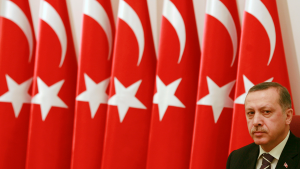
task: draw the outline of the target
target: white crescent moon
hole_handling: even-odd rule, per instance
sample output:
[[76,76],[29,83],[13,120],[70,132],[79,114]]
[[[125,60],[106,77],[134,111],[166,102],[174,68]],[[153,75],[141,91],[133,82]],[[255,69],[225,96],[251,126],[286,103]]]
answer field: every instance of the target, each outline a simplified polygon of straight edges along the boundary
[[63,65],[66,53],[67,45],[67,37],[65,27],[62,20],[60,16],[57,12],[48,2],[44,1],[42,1],[42,12],[40,18],[48,24],[49,24],[51,28],[52,28],[57,35],[59,39],[61,46],[62,52],[61,56],[61,60],[59,66],[60,67]]
[[123,0],[121,0],[119,6],[119,8],[118,17],[128,24],[133,31],[137,39],[139,47],[139,56],[137,65],[139,65],[141,61],[143,55],[145,42],[144,37],[144,33],[143,29],[142,24],[138,16],[134,10]]
[[247,0],[246,2],[246,6],[245,11],[246,11],[251,14],[258,19],[265,29],[268,35],[270,42],[270,53],[269,60],[267,65],[269,65],[272,59],[274,53],[276,41],[276,35],[275,26],[272,18],[268,10],[264,4],[259,0]]
[[95,0],[85,0],[84,13],[84,14],[89,16],[92,18],[102,27],[106,34],[108,42],[109,48],[108,60],[109,60],[111,56],[112,46],[112,31],[110,21],[108,16],[105,10],[99,2]]
[[237,37],[237,33],[236,26],[234,22],[233,18],[231,14],[227,8],[221,1],[217,0],[208,0],[206,11],[206,13],[214,17],[220,21],[225,27],[230,35],[233,47],[233,58],[231,63],[231,67],[232,67],[235,61],[236,56],[237,52],[237,46],[238,42]]
[[3,7],[0,15],[5,18],[10,20],[20,27],[20,28],[24,33],[27,39],[29,46],[29,62],[31,62],[33,50],[33,40],[32,29],[30,23],[28,19],[22,10],[16,4],[11,1],[5,0],[3,3]]
[[179,64],[182,58],[182,57],[186,42],[186,33],[185,24],[182,17],[180,13],[174,4],[169,0],[165,0],[164,2],[163,9],[163,16],[171,23],[175,30],[179,39],[180,45],[180,53],[178,62]]

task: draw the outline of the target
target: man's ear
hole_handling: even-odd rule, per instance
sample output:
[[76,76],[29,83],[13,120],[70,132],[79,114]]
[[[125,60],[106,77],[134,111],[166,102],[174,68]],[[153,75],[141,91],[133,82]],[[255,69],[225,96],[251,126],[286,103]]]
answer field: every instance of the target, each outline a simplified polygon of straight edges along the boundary
[[291,123],[293,115],[293,110],[294,109],[290,108],[285,111],[286,115],[286,124],[290,125],[289,124]]

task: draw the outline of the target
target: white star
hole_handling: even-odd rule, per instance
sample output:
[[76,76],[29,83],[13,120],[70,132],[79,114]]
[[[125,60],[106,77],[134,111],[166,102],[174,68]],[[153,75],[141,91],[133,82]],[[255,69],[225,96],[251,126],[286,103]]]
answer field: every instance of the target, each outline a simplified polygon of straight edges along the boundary
[[185,108],[185,106],[175,95],[175,93],[182,79],[181,78],[174,81],[168,85],[166,86],[157,75],[156,80],[157,92],[154,96],[153,103],[158,104],[160,121],[162,120],[166,111],[169,105],[170,106]]
[[235,80],[221,87],[220,87],[212,80],[207,76],[207,83],[209,91],[209,94],[205,96],[196,103],[199,105],[205,105],[212,106],[213,113],[215,122],[216,124],[218,120],[224,107],[231,108],[233,108],[233,101],[229,96],[230,93],[235,83]]
[[142,81],[143,80],[140,80],[138,81],[126,88],[123,86],[115,76],[114,80],[115,90],[116,93],[109,99],[108,103],[109,105],[113,105],[118,107],[118,109],[120,120],[121,124],[123,120],[129,108],[129,107],[141,109],[147,109],[135,96],[135,95],[137,92]]
[[[239,104],[244,104],[246,96],[247,96],[247,94],[251,87],[255,86],[254,85],[245,75],[243,75],[244,87],[246,92],[238,97],[238,98],[235,99],[234,103]],[[264,82],[272,82],[273,78],[273,77],[269,79]]]
[[106,92],[109,82],[110,77],[106,79],[97,84],[86,74],[84,74],[84,78],[86,87],[86,91],[82,92],[81,94],[77,96],[76,100],[80,101],[89,102],[91,113],[93,119],[101,103],[106,104],[107,104],[108,98],[108,96]]
[[12,104],[15,116],[17,118],[21,110],[23,104],[26,103],[30,103],[31,101],[31,97],[28,93],[28,90],[31,85],[32,81],[32,77],[21,84],[20,85],[13,80],[10,76],[6,75],[5,74],[8,88],[9,91],[0,96],[0,102],[9,102]]
[[48,87],[46,83],[44,83],[38,76],[37,81],[37,82],[39,93],[34,96],[31,103],[40,104],[42,116],[42,120],[44,121],[48,114],[51,108],[51,107],[55,107],[68,108],[68,106],[57,96],[64,82],[64,80],[62,80],[56,83],[49,87]]

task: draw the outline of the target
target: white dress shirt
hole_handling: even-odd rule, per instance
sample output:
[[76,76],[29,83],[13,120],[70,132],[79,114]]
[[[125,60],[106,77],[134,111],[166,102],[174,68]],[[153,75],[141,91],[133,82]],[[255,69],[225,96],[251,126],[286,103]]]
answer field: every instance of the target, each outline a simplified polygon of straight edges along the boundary
[[262,164],[262,154],[267,153],[273,156],[274,158],[274,159],[271,164],[271,168],[269,169],[275,169],[275,168],[277,164],[281,154],[286,144],[290,134],[290,132],[289,132],[284,140],[280,143],[274,148],[269,152],[264,151],[259,144],[259,150],[260,148],[259,152],[260,152],[258,156],[257,164],[256,165],[256,169],[260,169],[260,168]]

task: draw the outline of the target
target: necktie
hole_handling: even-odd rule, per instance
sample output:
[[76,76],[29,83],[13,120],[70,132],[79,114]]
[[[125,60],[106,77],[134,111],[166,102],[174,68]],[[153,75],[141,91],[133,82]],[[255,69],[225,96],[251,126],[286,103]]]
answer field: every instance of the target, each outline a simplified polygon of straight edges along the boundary
[[262,155],[263,159],[262,164],[260,168],[261,169],[271,169],[271,162],[273,161],[274,157],[272,155],[265,153]]

